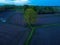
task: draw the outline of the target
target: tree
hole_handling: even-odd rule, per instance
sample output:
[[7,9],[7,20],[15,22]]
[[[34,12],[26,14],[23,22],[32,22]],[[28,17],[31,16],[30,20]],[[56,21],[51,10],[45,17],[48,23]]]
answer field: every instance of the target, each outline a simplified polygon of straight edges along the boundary
[[28,25],[34,24],[37,20],[36,21],[37,15],[36,11],[35,11],[31,8],[27,8],[29,9],[26,9],[24,13],[25,21],[26,21]]
[[35,23],[36,22],[37,14],[36,16],[37,13],[31,8],[27,8],[29,9],[26,9],[24,13],[25,21],[27,22],[28,26],[31,30],[31,31],[28,36],[25,42],[26,42],[25,45],[29,45],[29,43],[31,40],[32,36],[35,31],[35,27],[32,27],[31,23]]

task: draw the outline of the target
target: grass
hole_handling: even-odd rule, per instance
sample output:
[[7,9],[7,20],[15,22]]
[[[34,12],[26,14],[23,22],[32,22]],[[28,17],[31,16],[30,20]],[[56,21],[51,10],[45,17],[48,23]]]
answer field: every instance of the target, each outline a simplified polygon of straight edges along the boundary
[[28,36],[24,45],[29,45],[34,33],[37,28],[42,28],[52,26],[60,26],[60,23],[56,23],[58,24],[47,24],[36,26],[30,26],[31,31]]
[[46,24],[41,26],[37,26],[33,27],[31,25],[31,31],[28,36],[26,40],[25,45],[29,45],[34,33],[37,28],[42,28],[50,26],[55,26],[60,25],[60,23],[56,24]]
[[52,26],[56,26],[60,25],[60,23],[56,24],[46,24],[39,26],[34,27],[36,28],[42,28]]
[[33,27],[30,25],[31,32],[29,34],[24,45],[29,45],[29,44],[34,33],[36,29],[34,28],[36,27]]

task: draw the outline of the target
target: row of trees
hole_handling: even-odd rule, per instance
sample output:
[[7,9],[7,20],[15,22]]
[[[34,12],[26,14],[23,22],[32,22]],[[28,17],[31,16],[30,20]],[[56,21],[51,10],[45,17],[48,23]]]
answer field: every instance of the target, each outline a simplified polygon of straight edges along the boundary
[[31,6],[25,5],[24,8],[25,11],[27,8],[31,8],[37,12],[37,14],[46,14],[57,13],[58,11],[58,7],[54,6],[56,7],[50,6]]
[[0,6],[0,12],[8,10],[19,10],[24,9],[23,6],[19,6],[11,5],[3,5],[5,6]]
[[27,6],[29,5],[20,6],[10,5],[6,5],[4,6],[0,6],[0,12],[5,11],[9,9],[12,10],[10,9],[15,10],[19,10],[23,9],[24,11],[28,8],[32,8],[33,10],[37,12],[37,14],[46,14],[53,13],[57,13],[58,11],[58,7],[46,6]]
[[0,12],[3,12],[9,9],[14,9],[14,5],[6,5],[4,6],[0,6]]

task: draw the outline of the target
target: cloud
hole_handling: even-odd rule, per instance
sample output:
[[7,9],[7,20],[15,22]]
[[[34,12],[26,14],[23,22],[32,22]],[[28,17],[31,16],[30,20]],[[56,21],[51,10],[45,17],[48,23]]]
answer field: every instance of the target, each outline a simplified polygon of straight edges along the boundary
[[25,4],[29,2],[29,0],[0,0],[0,3],[7,4],[16,4],[14,5],[19,4]]
[[28,0],[16,0],[12,2],[14,2],[14,4],[25,4],[29,2]]

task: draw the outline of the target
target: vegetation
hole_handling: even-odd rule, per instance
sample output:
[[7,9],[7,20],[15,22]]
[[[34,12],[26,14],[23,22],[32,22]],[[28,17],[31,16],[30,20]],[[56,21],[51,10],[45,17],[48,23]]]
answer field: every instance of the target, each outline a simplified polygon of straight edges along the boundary
[[25,21],[27,22],[28,26],[31,30],[31,31],[28,37],[27,38],[25,45],[29,45],[29,43],[35,30],[34,26],[33,28],[31,24],[31,23],[35,23],[37,20],[36,21],[37,17],[36,11],[33,10],[33,8],[27,8],[24,12]]
[[[38,7],[33,6],[29,6],[25,5],[24,8],[24,13],[25,21],[27,22],[28,26],[31,30],[31,31],[28,36],[26,40],[25,45],[29,45],[29,44],[31,40],[32,36],[36,29],[36,27],[34,27],[30,24],[34,24],[37,20],[36,21],[37,17],[37,14],[45,14],[52,13],[56,13],[57,9],[58,8],[52,7],[42,7],[36,6]],[[41,26],[40,25],[40,27],[41,27]]]
[[0,6],[0,12],[3,12],[7,10],[22,10],[23,8],[23,6],[19,6],[11,5],[7,5],[3,6]]
[[31,23],[35,23],[36,21],[37,15],[36,11],[35,11],[31,8],[29,8],[25,10],[24,13],[25,20],[28,24],[29,26]]
[[[30,24],[33,24],[38,21],[36,20],[37,18],[37,14],[50,14],[48,13],[52,14],[57,12],[58,11],[57,7],[53,7],[45,6],[46,7],[40,6],[27,6],[29,5],[21,6],[9,5],[4,5],[6,6],[1,6],[0,8],[0,12],[2,12],[8,10],[18,10],[18,11],[23,9],[24,11],[24,15],[26,23],[27,21],[28,26],[31,30],[31,31],[28,36],[26,41],[25,45],[29,45],[30,39],[31,41],[32,36],[36,29],[36,27],[34,27]],[[45,25],[43,26],[38,26],[41,27],[47,26],[49,25]],[[54,25],[56,25],[55,23]]]
[[29,7],[33,8],[37,13],[38,14],[51,14],[59,12],[58,11],[58,7],[48,6],[25,6],[25,10],[26,9]]
[[8,10],[8,9],[13,10],[22,10],[20,9],[26,10],[27,8],[31,8],[37,12],[37,14],[51,14],[59,12],[58,11],[58,7],[54,6],[56,7],[50,6],[31,6],[33,5],[29,6],[28,5],[20,6],[10,5],[6,5],[4,6],[0,6],[0,12]]

